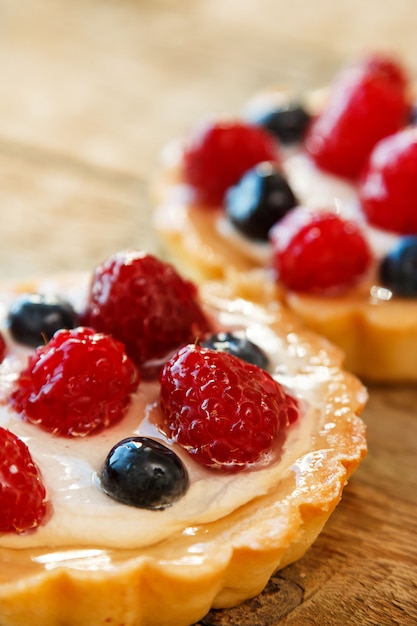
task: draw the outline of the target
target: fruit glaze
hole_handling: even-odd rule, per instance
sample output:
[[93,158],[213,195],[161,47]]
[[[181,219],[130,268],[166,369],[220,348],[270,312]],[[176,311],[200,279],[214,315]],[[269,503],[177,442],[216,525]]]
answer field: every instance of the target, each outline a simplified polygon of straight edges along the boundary
[[167,263],[140,251],[123,251],[109,258],[91,276],[70,276],[7,287],[2,293],[0,450],[0,613],[2,626],[117,623],[152,626],[185,625],[202,618],[211,606],[230,606],[260,591],[274,570],[300,557],[314,540],[341,497],[343,486],[366,452],[364,425],[358,416],[366,400],[366,391],[357,379],[340,369],[340,352],[314,335],[307,334],[281,309],[234,298],[220,286],[201,292]]
[[246,283],[250,298],[260,281],[273,280],[278,296],[314,330],[328,337],[345,351],[347,368],[370,381],[417,380],[417,355],[407,344],[417,341],[417,130],[411,83],[404,68],[396,59],[376,53],[342,69],[330,87],[295,101],[287,91],[272,89],[259,94],[248,103],[239,119],[209,119],[185,140],[166,147],[166,167],[156,185],[157,205],[155,227],[184,269],[197,280],[214,279]]

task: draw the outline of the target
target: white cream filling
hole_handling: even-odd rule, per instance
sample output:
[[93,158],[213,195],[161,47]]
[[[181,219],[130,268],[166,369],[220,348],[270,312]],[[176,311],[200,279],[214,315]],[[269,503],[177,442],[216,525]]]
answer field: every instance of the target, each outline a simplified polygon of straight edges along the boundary
[[[295,472],[297,465],[310,448],[312,433],[317,431],[322,415],[315,407],[320,397],[320,389],[331,379],[332,371],[322,367],[309,375],[292,372],[288,354],[283,353],[281,340],[265,323],[267,319],[259,309],[243,301],[237,301],[231,308],[217,315],[219,327],[237,327],[266,351],[272,360],[276,378],[289,386],[310,407],[289,430],[279,461],[252,471],[230,474],[203,468],[177,447],[176,451],[184,461],[190,476],[190,487],[184,497],[163,511],[151,511],[119,504],[103,493],[98,484],[97,476],[108,453],[113,445],[125,437],[140,434],[165,440],[153,423],[158,416],[158,383],[142,381],[125,418],[117,424],[96,435],[74,439],[56,437],[23,420],[6,405],[0,407],[0,425],[10,429],[26,442],[36,463],[41,471],[52,507],[52,517],[35,531],[20,536],[10,533],[0,534],[0,546],[9,548],[84,546],[96,546],[112,548],[136,548],[152,544],[169,536],[176,531],[221,518],[252,499],[263,494],[276,485],[287,472]],[[0,366],[0,399],[5,398],[21,368],[25,366],[29,350],[15,344],[6,333],[4,319],[2,331],[8,339],[9,354]],[[82,301],[83,293],[68,292],[72,298]],[[5,301],[2,312],[4,317],[8,305]],[[48,288],[54,290],[51,282]]]

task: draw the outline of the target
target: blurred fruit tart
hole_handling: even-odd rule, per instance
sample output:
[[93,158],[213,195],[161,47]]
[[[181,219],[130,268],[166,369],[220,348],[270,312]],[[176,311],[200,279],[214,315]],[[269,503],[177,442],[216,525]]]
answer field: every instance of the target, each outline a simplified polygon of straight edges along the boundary
[[276,295],[312,329],[324,335],[345,351],[347,368],[368,381],[417,381],[417,130],[413,94],[406,70],[398,60],[383,54],[372,54],[341,70],[329,88],[305,95],[305,99],[294,99],[287,92],[272,89],[254,96],[237,119],[210,119],[183,141],[171,143],[165,151],[163,169],[157,181],[155,227],[170,254],[175,257],[181,268],[196,280],[221,279],[245,289],[249,300],[266,281],[274,283]]
[[119,623],[128,626],[187,626],[203,618],[211,607],[230,607],[262,591],[272,573],[302,556],[318,535],[340,499],[344,485],[366,453],[365,427],[359,416],[367,398],[363,385],[353,376],[341,369],[340,351],[308,331],[266,296],[255,303],[233,295],[228,287],[213,284],[199,290],[170,265],[144,252],[129,250],[108,258],[89,276],[80,275],[45,278],[25,284],[4,285],[1,292],[2,314],[0,350],[0,606],[1,626],[102,626]]

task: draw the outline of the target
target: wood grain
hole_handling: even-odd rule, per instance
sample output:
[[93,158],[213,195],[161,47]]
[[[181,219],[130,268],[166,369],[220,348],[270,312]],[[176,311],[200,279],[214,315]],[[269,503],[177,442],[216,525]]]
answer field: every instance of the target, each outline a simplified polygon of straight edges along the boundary
[[[0,252],[0,278],[22,278],[31,274],[92,268],[111,252],[134,245],[156,252],[160,249],[150,227],[149,181],[157,166],[160,150],[167,140],[186,131],[193,122],[208,112],[236,112],[253,93],[269,84],[284,84],[298,91],[327,83],[341,64],[369,48],[391,49],[400,55],[417,78],[416,4],[414,0],[339,0],[295,1],[271,0],[71,0],[1,0],[0,7],[0,205],[2,224]],[[234,610],[210,612],[199,626],[310,626],[410,626],[417,621],[417,388],[370,388],[370,400],[364,415],[368,425],[369,455],[347,486],[342,501],[319,538],[303,559],[273,576],[264,593]]]

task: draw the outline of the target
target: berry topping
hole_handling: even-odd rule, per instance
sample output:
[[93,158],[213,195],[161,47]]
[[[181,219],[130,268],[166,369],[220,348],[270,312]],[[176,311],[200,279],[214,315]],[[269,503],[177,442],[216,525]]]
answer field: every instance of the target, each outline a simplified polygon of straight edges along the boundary
[[227,194],[225,208],[227,216],[237,229],[251,239],[267,241],[270,228],[278,221],[292,208],[296,205],[296,199],[285,178],[271,162],[263,162],[246,172],[238,184],[230,189]]
[[101,332],[110,334],[125,345],[127,353],[146,377],[154,376],[164,359],[181,345],[193,341],[210,330],[209,324],[198,303],[196,287],[177,273],[173,266],[143,252],[133,251],[119,253],[111,257],[96,269],[83,321],[86,326],[90,326]]
[[226,190],[237,182],[247,170],[262,161],[276,161],[278,157],[277,147],[270,134],[261,128],[243,123],[230,121],[214,122],[205,127],[193,136],[185,147],[183,162],[183,168],[185,180],[194,190],[196,202],[211,206],[222,204]]
[[49,343],[36,349],[29,359],[27,368],[21,373],[10,396],[10,402],[17,411],[22,412],[28,421],[38,425],[45,430],[61,436],[84,436],[108,426],[123,417],[128,407],[131,395],[136,389],[139,383],[139,375],[135,367],[125,353],[123,345],[109,336],[99,334],[88,328],[79,328],[71,330],[62,330],[57,332]]
[[310,121],[310,115],[300,103],[294,102],[288,102],[277,107],[271,110],[263,110],[250,115],[250,121],[255,124],[259,125],[272,134],[284,145],[296,143],[302,141],[308,125]]
[[132,437],[123,440],[116,444],[109,453],[107,457],[101,472],[101,486],[105,493],[121,503],[140,508],[151,509],[163,509],[171,505],[185,494],[188,488],[188,475],[180,458],[170,449],[156,441],[145,437]]
[[337,214],[324,211],[313,213],[301,207],[292,212],[271,230],[271,239],[273,254],[273,264],[280,281],[289,289],[300,292],[309,292],[334,293],[341,292],[357,283],[370,267],[372,256],[370,249],[356,222],[341,219]]
[[71,304],[65,300],[58,296],[48,296],[40,294],[29,294],[20,297],[11,306],[8,316],[8,321],[11,333],[15,340],[30,346],[35,347],[43,344],[52,337],[57,330],[74,328],[77,324],[77,316]]
[[268,366],[268,358],[264,351],[257,345],[245,337],[231,332],[220,332],[209,336],[199,343],[204,348],[208,348],[219,351],[226,352],[235,356],[262,369],[267,370]]
[[382,259],[380,267],[380,278],[384,286],[388,287],[394,294],[404,297],[417,297],[417,235],[404,237],[400,239],[395,247]]
[[267,372],[228,353],[204,348],[197,345],[188,345],[181,348],[166,364],[160,374],[161,392],[161,406],[165,416],[164,428],[167,435],[189,452],[199,463],[213,468],[231,472],[242,470],[255,464],[269,462],[279,433],[298,418],[298,404]]
[[27,445],[10,431],[0,427],[0,532],[14,532],[19,534],[36,528],[42,521],[47,513],[46,492],[40,473],[33,461]]
[[403,69],[395,60],[382,56],[373,56],[365,59],[361,63],[348,68],[341,72],[331,90],[325,107],[309,128],[305,141],[306,148],[318,166],[336,175],[355,179],[360,173],[369,154],[377,141],[397,131],[407,123],[409,117],[410,105],[408,97],[407,82]]
[[359,189],[359,198],[362,209],[370,223],[380,228],[403,234],[417,234],[417,128],[413,127],[400,131],[378,142],[371,154],[369,160],[361,178]]

